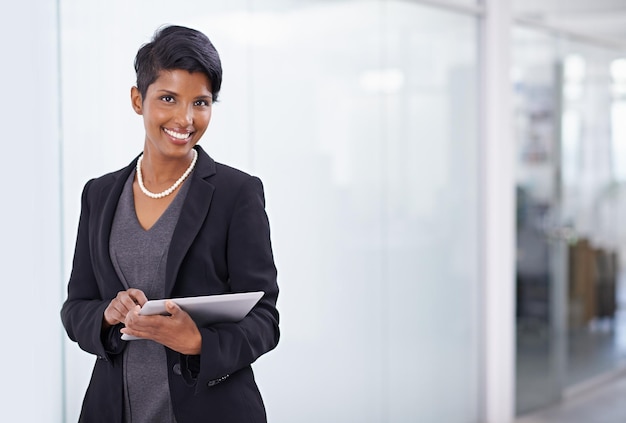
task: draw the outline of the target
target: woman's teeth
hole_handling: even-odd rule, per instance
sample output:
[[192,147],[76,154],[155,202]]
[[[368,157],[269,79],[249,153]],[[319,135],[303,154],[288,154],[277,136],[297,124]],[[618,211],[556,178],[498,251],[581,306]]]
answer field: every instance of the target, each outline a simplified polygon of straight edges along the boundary
[[167,134],[177,139],[182,140],[189,138],[189,135],[190,137],[191,133],[180,133],[163,128],[166,133]]

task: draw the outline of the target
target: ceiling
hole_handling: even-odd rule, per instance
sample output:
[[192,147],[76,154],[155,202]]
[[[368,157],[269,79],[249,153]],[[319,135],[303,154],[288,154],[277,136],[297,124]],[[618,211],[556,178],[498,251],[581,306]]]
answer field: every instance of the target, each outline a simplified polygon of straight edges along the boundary
[[525,22],[533,22],[539,25],[557,28],[611,45],[626,49],[626,0],[513,0],[513,7],[515,16]]

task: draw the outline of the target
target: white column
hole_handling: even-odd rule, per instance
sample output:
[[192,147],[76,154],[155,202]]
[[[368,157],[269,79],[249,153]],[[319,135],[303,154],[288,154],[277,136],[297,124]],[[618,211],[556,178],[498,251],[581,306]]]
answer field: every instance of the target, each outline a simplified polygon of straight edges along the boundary
[[514,214],[515,210],[514,144],[512,126],[510,67],[511,29],[511,0],[484,0],[485,15],[482,21],[480,42],[482,55],[481,90],[484,99],[482,120],[483,160],[482,184],[483,188],[483,217],[482,226],[484,233],[483,262],[484,280],[484,361],[483,422],[488,423],[505,423],[513,421],[515,410],[514,390],[515,372],[515,300],[515,262],[514,258],[515,234]]
[[2,3],[3,23],[0,27],[0,50],[3,56],[0,77],[2,84],[0,111],[3,121],[0,175],[2,183],[2,197],[0,211],[0,266],[1,272],[3,329],[1,354],[3,390],[0,399],[0,422],[62,422],[62,331],[59,313],[61,300],[60,183],[58,112],[57,1],[41,0],[22,0]]

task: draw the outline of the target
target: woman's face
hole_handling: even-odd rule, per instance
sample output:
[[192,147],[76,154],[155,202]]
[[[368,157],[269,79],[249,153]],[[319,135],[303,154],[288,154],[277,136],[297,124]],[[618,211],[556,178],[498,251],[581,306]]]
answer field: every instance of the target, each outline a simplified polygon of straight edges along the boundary
[[192,147],[197,144],[209,125],[212,109],[212,97],[210,83],[206,75],[200,72],[191,73],[185,70],[164,70],[159,73],[159,77],[148,88],[144,99],[137,88],[133,87],[131,91],[131,98],[134,111],[143,116],[146,135],[144,150],[146,154],[155,159],[159,156],[166,159],[187,157]]

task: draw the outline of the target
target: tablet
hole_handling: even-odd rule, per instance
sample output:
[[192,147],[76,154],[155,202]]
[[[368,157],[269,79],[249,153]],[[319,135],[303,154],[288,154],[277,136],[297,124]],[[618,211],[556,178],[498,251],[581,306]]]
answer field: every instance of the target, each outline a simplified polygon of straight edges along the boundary
[[[182,309],[187,312],[198,326],[203,326],[208,324],[226,322],[237,322],[243,319],[264,295],[263,291],[253,292],[226,294],[192,297],[174,298],[169,300],[175,303]],[[165,303],[169,299],[162,299],[160,300],[149,300],[144,304],[139,312],[140,315],[169,315],[165,308]],[[142,338],[125,334],[122,334],[122,340],[133,340]]]

